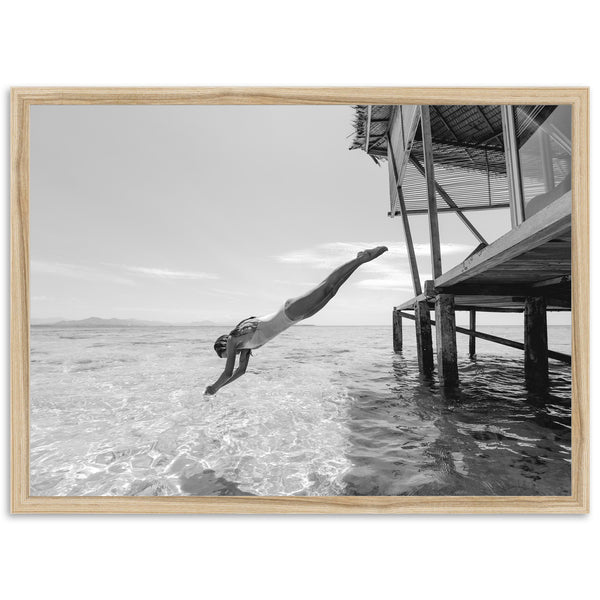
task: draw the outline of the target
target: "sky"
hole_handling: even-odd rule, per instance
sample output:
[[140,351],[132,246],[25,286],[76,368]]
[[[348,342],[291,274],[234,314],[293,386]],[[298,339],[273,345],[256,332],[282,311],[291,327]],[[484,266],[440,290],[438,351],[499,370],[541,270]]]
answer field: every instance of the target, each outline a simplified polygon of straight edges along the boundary
[[[300,296],[363,248],[386,244],[391,251],[360,268],[321,312],[307,322],[317,325],[390,325],[392,307],[414,296],[400,218],[388,218],[389,198],[387,163],[379,166],[361,150],[349,151],[353,112],[350,106],[32,106],[31,111],[31,319],[131,318],[179,323],[207,320],[231,325],[247,317],[274,312],[286,299]],[[440,215],[443,270],[449,269],[468,256],[478,243],[454,214]],[[510,229],[508,209],[467,213],[486,239],[491,242]],[[422,280],[431,278],[426,216],[412,216],[411,223]],[[484,314],[478,323],[521,323],[522,316]],[[569,323],[568,315],[560,315],[548,322]],[[461,314],[456,321],[467,322]]]

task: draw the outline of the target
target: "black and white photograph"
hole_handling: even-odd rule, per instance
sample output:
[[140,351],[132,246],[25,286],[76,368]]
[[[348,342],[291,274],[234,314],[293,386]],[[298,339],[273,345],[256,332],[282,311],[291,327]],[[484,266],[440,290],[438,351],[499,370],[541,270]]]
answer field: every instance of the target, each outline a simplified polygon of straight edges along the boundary
[[30,107],[30,327],[29,482],[31,496],[571,496],[571,132],[571,105],[431,105],[42,105]]

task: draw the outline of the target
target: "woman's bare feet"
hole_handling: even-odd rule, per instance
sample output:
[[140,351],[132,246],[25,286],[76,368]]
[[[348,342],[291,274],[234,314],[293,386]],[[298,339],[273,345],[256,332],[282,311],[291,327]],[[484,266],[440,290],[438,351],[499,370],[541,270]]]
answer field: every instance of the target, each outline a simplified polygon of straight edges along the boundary
[[358,259],[362,259],[364,262],[368,262],[376,258],[387,251],[389,249],[385,246],[379,246],[374,248],[365,250],[358,252],[357,257]]

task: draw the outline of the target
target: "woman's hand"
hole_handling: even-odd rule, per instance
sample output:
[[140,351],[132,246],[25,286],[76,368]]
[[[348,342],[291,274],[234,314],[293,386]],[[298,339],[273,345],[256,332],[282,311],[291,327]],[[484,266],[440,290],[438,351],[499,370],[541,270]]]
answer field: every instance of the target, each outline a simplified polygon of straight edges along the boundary
[[212,385],[208,385],[204,393],[206,395],[215,395],[217,391],[217,387],[216,389],[215,386]]

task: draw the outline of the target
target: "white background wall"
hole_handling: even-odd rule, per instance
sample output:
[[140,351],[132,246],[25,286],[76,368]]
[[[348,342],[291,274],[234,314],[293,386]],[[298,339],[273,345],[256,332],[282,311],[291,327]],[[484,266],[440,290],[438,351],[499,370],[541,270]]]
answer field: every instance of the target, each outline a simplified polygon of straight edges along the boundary
[[[599,72],[591,54],[598,51],[597,22],[583,1],[559,2],[412,2],[406,7],[397,1],[361,2],[224,2],[142,2],[106,0],[102,2],[13,0],[3,7],[0,39],[2,68],[2,156],[5,202],[1,247],[5,286],[2,332],[8,341],[8,302],[9,86],[50,85],[592,85],[592,116],[597,113]],[[4,342],[2,366],[5,395],[3,457],[4,510],[0,518],[4,573],[1,589],[5,598],[164,598],[168,597],[269,598],[541,598],[592,597],[598,591],[597,556],[600,516],[593,500],[591,516],[317,516],[198,516],[8,516],[8,342]],[[592,255],[597,251],[597,211],[592,210]],[[592,366],[600,333],[595,317],[592,322]],[[598,418],[594,410],[591,436],[598,435]],[[592,477],[598,478],[597,460],[592,463]],[[592,406],[597,385],[592,381]],[[594,119],[591,135],[599,132]],[[596,296],[592,279],[592,307]]]

